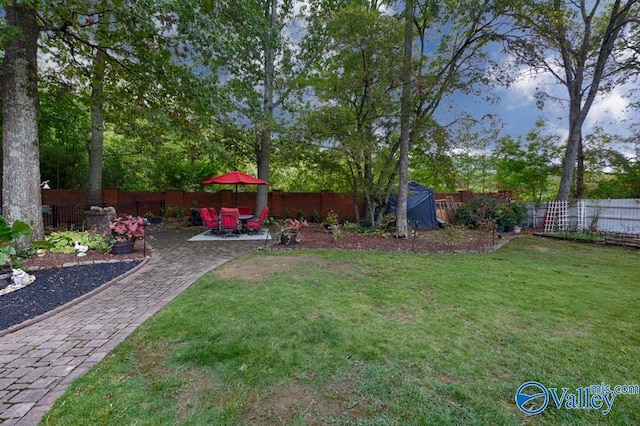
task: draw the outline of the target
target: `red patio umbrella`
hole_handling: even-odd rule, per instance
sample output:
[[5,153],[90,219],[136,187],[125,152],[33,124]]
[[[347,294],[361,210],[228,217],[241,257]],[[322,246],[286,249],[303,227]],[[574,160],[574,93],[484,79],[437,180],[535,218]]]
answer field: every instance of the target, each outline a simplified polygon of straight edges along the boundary
[[230,184],[235,185],[236,199],[236,205],[237,203],[237,191],[238,185],[252,184],[259,185],[265,185],[269,184],[265,181],[257,178],[236,170],[214,177],[202,181],[203,184]]

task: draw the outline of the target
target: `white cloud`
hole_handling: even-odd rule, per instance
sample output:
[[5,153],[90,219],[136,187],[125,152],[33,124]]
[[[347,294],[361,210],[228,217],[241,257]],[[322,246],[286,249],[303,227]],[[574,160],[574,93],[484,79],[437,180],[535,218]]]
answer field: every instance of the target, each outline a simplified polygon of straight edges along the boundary
[[[566,100],[568,97],[566,88],[555,79],[550,73],[538,74],[531,73],[526,70],[521,70],[519,75],[509,88],[501,90],[504,108],[511,114],[528,114],[533,124],[537,116],[546,116],[550,133],[560,135],[565,141],[568,133],[568,109]],[[630,103],[627,94],[631,92],[631,85],[616,86],[610,93],[598,95],[595,100],[589,112],[583,129],[585,133],[589,133],[597,125],[616,128],[611,133],[619,132],[625,133],[626,126],[622,126],[622,122],[638,122],[638,113],[628,107]],[[537,89],[549,95],[552,99],[545,99],[543,110],[537,110],[535,95]]]
[[536,76],[528,73],[529,74],[524,74],[518,77],[514,83],[506,91],[507,94],[506,101],[508,109],[517,109],[523,107],[529,106],[536,103],[534,97],[536,87],[539,86]]
[[590,111],[586,124],[589,126],[593,126],[599,123],[611,123],[623,121],[630,117],[630,113],[628,109],[629,101],[625,98],[624,93],[628,92],[624,86],[617,86],[607,95],[596,98],[596,99]]

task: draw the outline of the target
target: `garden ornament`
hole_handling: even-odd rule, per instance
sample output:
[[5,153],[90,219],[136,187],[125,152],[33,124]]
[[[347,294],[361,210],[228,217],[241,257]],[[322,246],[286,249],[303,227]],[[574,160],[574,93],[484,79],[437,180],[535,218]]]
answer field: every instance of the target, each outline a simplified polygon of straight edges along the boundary
[[18,286],[23,287],[35,281],[35,276],[27,274],[24,270],[20,269],[12,269],[13,273],[11,279],[14,285]]

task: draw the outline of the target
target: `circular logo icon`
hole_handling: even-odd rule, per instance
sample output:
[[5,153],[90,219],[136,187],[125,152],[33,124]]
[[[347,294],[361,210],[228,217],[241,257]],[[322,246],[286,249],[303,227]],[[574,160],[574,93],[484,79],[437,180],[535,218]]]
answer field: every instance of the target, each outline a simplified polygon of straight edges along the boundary
[[541,384],[534,381],[530,381],[521,385],[516,392],[515,399],[516,404],[519,409],[526,414],[531,415],[535,415],[541,413],[547,407],[549,400],[549,395],[547,389]]

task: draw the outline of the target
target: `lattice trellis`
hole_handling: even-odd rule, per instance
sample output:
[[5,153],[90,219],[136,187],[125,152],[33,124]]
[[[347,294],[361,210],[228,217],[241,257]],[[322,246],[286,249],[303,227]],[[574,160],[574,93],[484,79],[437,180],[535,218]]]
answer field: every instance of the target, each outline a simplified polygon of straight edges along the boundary
[[546,214],[544,232],[548,233],[556,231],[566,231],[568,222],[567,217],[568,203],[565,199],[564,201],[551,201],[549,202]]

